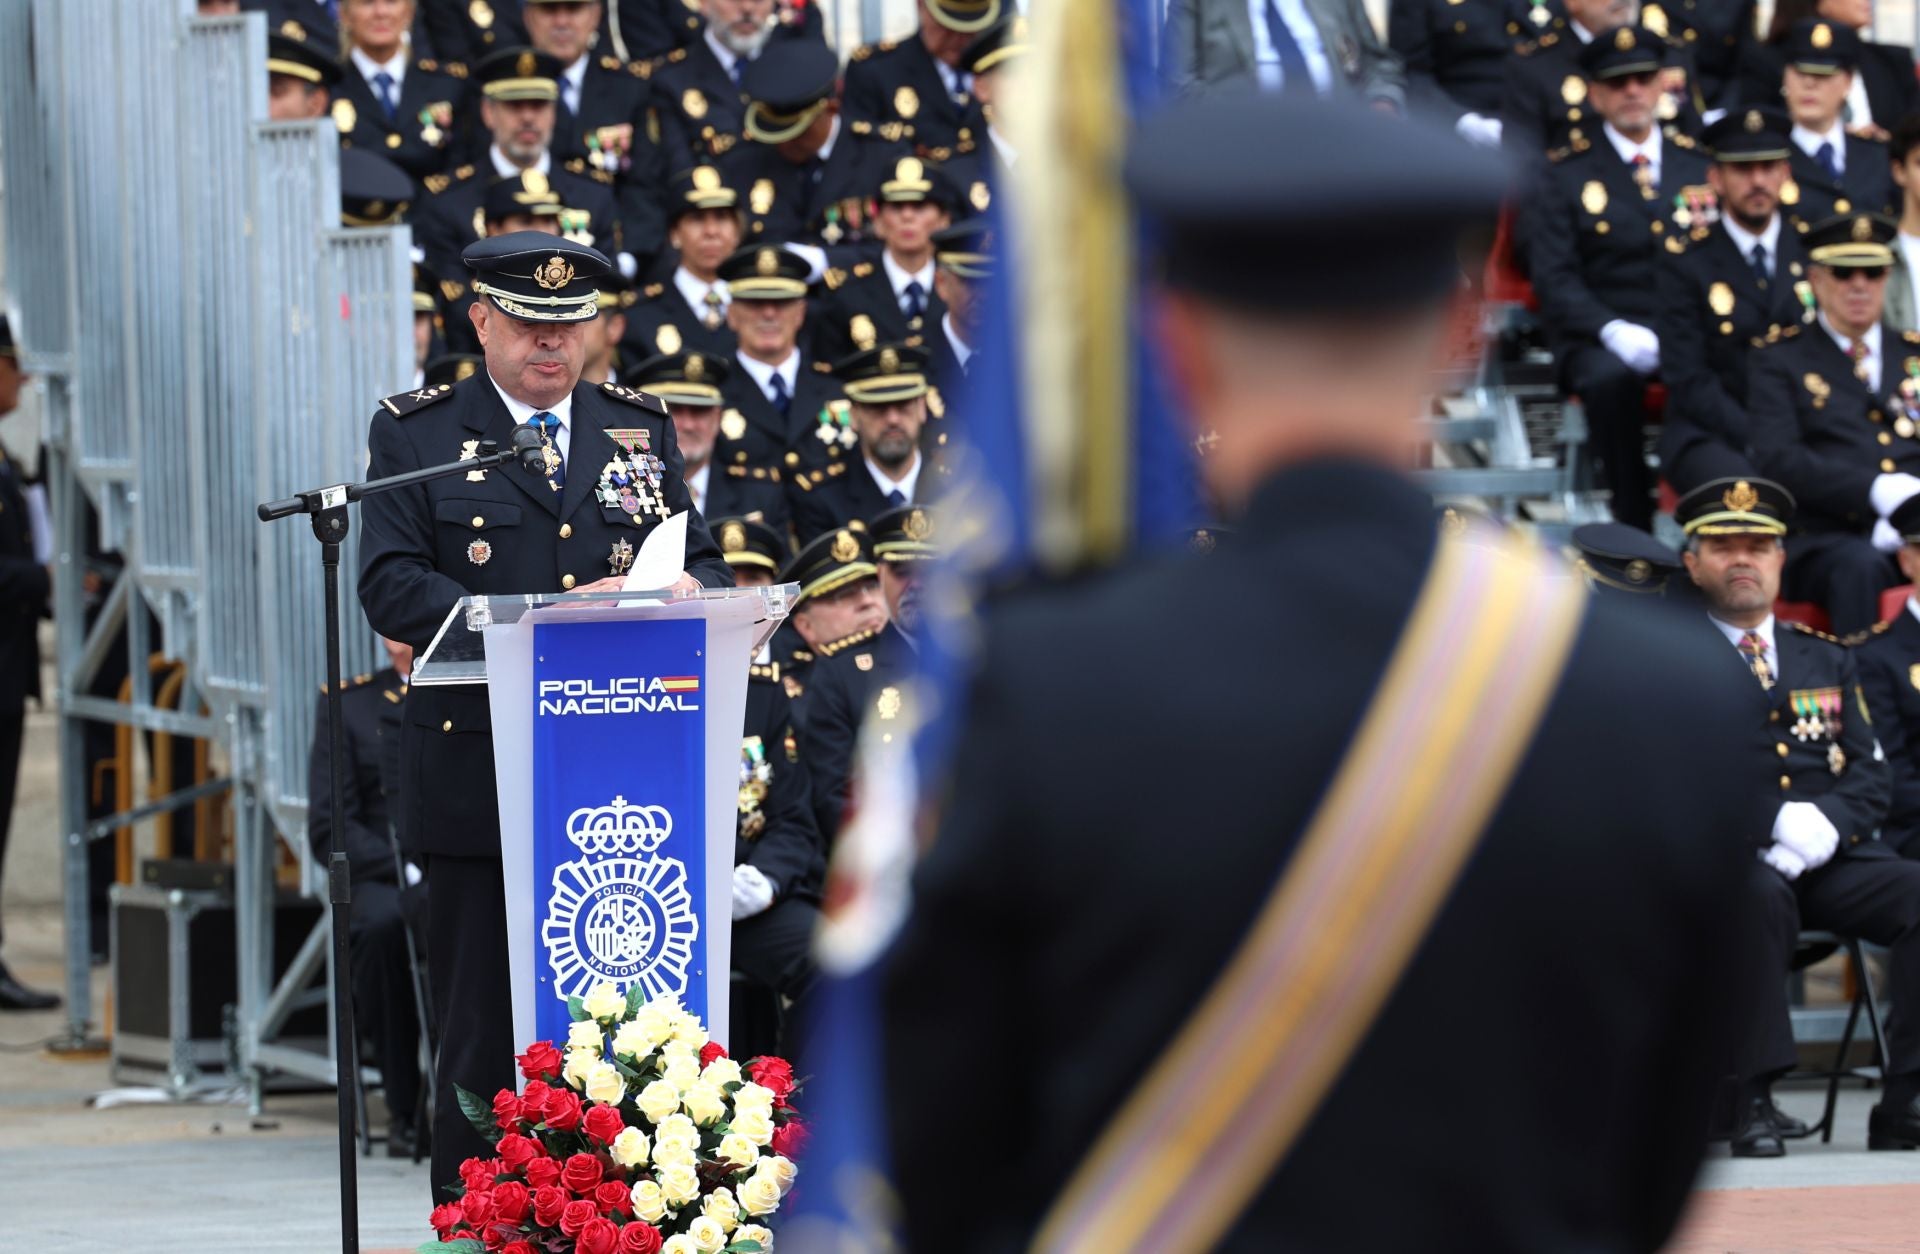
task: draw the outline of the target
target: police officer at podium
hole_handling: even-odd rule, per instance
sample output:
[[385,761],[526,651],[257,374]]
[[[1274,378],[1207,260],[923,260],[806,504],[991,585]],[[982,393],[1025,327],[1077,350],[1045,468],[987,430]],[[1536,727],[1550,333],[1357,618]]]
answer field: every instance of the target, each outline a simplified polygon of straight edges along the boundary
[[[597,283],[612,267],[601,253],[561,238],[528,231],[481,240],[462,251],[478,298],[469,313],[486,365],[469,378],[383,398],[371,422],[369,477],[378,478],[459,460],[487,439],[506,449],[519,425],[538,432],[543,456],[539,470],[517,463],[369,497],[363,504],[361,601],[376,632],[424,651],[461,596],[615,589],[650,531],[675,512],[693,510],[666,405],[647,393],[613,384],[582,385],[584,323],[598,316]],[[455,1180],[461,1160],[487,1151],[458,1110],[454,1086],[488,1094],[512,1082],[515,1042],[512,1037],[490,715],[484,686],[415,686],[405,706],[401,829],[425,857],[433,887],[427,928],[436,1017],[443,1027],[432,1135],[434,1196]],[[732,585],[732,576],[696,510],[688,521],[685,570],[672,586],[681,592]]]

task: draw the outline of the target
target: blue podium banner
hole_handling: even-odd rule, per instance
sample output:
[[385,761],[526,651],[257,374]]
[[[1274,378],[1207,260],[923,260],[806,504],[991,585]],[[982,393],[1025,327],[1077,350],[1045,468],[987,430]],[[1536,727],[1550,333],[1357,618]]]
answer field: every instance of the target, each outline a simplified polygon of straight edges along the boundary
[[625,989],[639,983],[650,997],[672,994],[692,1008],[706,1005],[708,973],[706,814],[707,624],[699,619],[538,623],[533,627],[532,854],[536,998],[534,1039],[565,1040],[569,1023],[566,1000],[605,980]]

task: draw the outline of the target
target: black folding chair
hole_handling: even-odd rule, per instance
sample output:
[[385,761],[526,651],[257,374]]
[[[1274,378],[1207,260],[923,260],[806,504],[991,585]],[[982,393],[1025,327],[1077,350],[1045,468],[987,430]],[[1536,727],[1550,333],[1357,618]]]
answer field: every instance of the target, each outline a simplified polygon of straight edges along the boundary
[[[1819,1132],[1822,1143],[1831,1142],[1839,1086],[1842,1080],[1850,1078],[1871,1082],[1885,1078],[1889,1069],[1884,1019],[1859,939],[1825,931],[1801,931],[1792,969],[1799,972],[1844,948],[1856,974],[1857,985],[1831,1066],[1824,1070],[1795,1071],[1787,1079],[1824,1079],[1828,1085],[1822,1118],[1808,1128],[1807,1137]],[[1852,1067],[1847,1061],[1863,1007],[1872,1036],[1876,1066]]]

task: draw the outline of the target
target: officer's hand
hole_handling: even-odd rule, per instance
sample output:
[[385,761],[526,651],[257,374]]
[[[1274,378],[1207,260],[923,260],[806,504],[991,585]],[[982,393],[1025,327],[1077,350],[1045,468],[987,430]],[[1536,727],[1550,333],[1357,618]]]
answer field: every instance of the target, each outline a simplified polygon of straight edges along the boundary
[[1763,860],[1790,881],[1794,880],[1807,869],[1805,863],[1790,850],[1776,843],[1761,856]]
[[774,892],[772,884],[758,868],[748,864],[739,864],[734,869],[732,885],[732,918],[736,921],[754,916],[767,910],[773,902]]
[[1637,374],[1652,374],[1659,369],[1659,343],[1657,335],[1649,328],[1622,320],[1616,319],[1605,324],[1599,333],[1603,346]]
[[703,588],[699,581],[684,571],[680,575],[666,590],[676,597],[684,597],[698,594]]
[[1474,113],[1465,113],[1456,121],[1455,130],[1464,139],[1471,143],[1485,147],[1499,147],[1502,140],[1503,129],[1501,120]]
[[1884,517],[1876,521],[1870,537],[1872,545],[1881,553],[1894,553],[1904,547],[1905,541],[1901,532],[1890,524]]
[[1823,865],[1832,858],[1838,846],[1839,834],[1833,824],[1816,805],[1806,802],[1788,802],[1781,805],[1773,826],[1772,835],[1776,845],[1784,847],[1792,853],[1810,870]]
[[595,592],[599,593],[618,592],[622,591],[624,586],[624,578],[620,576],[610,576],[596,580],[591,583],[577,586],[573,591],[577,593]]

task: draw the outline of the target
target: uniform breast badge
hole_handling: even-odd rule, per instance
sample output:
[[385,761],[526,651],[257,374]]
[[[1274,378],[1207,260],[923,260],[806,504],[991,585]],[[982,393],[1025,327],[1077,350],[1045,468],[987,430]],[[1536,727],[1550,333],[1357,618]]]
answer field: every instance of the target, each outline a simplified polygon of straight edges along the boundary
[[767,820],[761,807],[770,790],[772,767],[766,759],[764,746],[761,736],[743,738],[738,796],[739,831],[742,838],[752,841],[764,831]]
[[684,862],[654,853],[673,831],[673,818],[663,806],[632,805],[619,795],[607,806],[576,809],[568,820],[566,836],[583,852],[580,859],[558,865],[553,872],[543,932],[555,997],[581,996],[594,984],[605,980],[624,986],[640,985],[649,998],[683,995],[700,922],[693,910]]
[[635,554],[634,546],[623,536],[612,543],[609,559],[610,573],[614,576],[625,576],[633,564]]
[[[477,439],[463,441],[457,460],[469,460],[479,456],[479,441]],[[488,473],[484,470],[468,471],[465,481],[472,482],[485,482]]]
[[1828,755],[1828,762],[1831,772],[1837,776],[1843,773],[1847,764],[1847,758],[1840,745],[1836,743],[1830,747]]
[[823,408],[819,416],[819,424],[816,429],[816,437],[831,450],[852,449],[858,442],[858,435],[851,425],[850,403],[844,399],[836,399]]
[[490,543],[484,540],[477,539],[468,544],[467,555],[471,563],[477,566],[485,566],[492,556],[492,549]]

